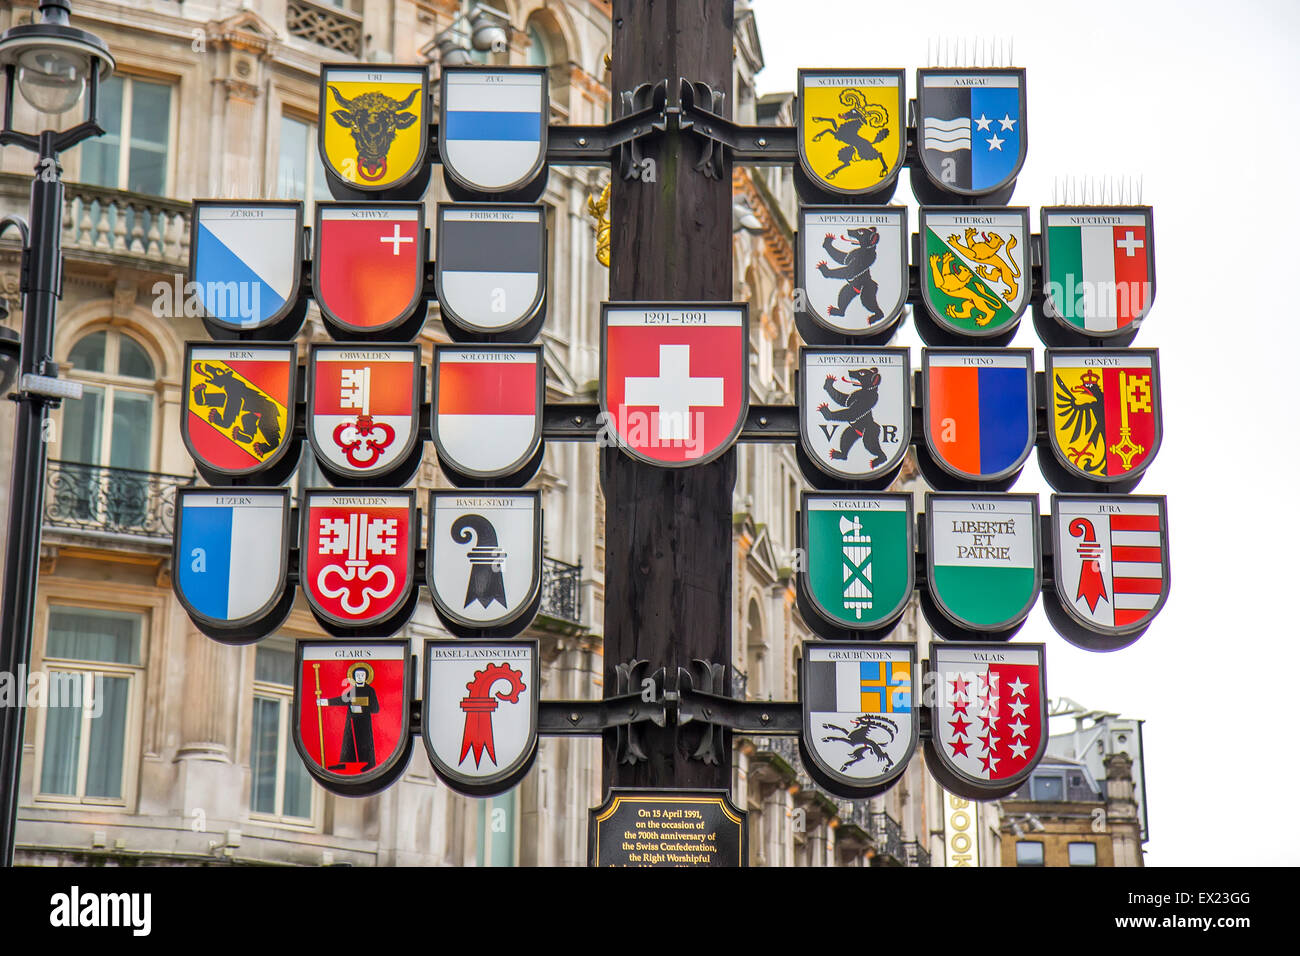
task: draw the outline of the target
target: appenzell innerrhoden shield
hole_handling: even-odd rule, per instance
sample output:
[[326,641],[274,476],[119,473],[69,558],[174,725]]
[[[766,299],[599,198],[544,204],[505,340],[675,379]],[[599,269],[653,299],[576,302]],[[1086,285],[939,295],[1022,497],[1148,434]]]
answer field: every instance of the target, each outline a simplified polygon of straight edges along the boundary
[[331,469],[353,476],[383,476],[405,460],[416,440],[419,410],[419,346],[314,345],[312,350],[309,373],[308,434],[314,451]]
[[[414,584],[414,560],[417,514],[414,491],[384,491],[361,493],[337,493],[333,491],[309,491],[304,495],[300,551],[300,582],[312,608],[324,620],[343,627],[358,627],[386,622],[403,608]],[[394,631],[402,622],[394,622]]]
[[1044,644],[1011,644],[933,643],[929,670],[935,685],[929,688],[932,736],[926,746],[927,764],[945,789],[972,798],[1009,793],[1026,780],[1046,750],[1048,731]]
[[634,458],[650,464],[677,467],[710,462],[729,448],[741,430],[748,407],[747,308],[746,303],[602,303],[601,441],[614,441]]

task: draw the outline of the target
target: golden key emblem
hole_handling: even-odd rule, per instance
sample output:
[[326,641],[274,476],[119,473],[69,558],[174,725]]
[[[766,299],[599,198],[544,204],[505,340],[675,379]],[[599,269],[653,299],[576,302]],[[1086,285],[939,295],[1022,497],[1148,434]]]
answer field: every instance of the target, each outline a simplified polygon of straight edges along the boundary
[[1130,467],[1133,458],[1145,451],[1145,447],[1132,440],[1129,422],[1129,412],[1149,412],[1151,408],[1150,376],[1139,375],[1129,376],[1128,372],[1120,371],[1120,384],[1122,399],[1120,404],[1121,416],[1120,436],[1118,442],[1110,446],[1110,451],[1119,456],[1126,472]]

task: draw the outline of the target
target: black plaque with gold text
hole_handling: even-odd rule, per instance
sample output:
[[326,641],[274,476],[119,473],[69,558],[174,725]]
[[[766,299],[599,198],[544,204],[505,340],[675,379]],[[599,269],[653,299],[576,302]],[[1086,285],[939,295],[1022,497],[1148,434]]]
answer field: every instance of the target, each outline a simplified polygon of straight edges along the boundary
[[611,788],[603,805],[589,810],[588,859],[592,867],[731,867],[747,865],[748,845],[746,813],[734,806],[725,790],[654,789],[650,790]]

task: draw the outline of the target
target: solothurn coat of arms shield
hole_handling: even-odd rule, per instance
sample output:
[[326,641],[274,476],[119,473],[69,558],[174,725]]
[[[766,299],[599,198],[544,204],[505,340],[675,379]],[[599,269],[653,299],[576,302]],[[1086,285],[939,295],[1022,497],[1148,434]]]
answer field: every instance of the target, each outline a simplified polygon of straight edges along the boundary
[[542,346],[472,346],[438,345],[434,354],[434,399],[432,433],[441,468],[454,483],[463,484],[493,480],[511,483],[530,478],[540,464],[545,381]]

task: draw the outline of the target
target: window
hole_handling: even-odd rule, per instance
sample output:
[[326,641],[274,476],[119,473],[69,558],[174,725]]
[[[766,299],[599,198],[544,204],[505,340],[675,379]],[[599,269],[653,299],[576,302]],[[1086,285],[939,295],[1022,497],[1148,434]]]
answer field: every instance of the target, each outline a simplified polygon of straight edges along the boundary
[[550,66],[550,53],[546,41],[541,32],[535,24],[529,24],[527,32],[530,43],[527,55],[527,63],[531,66]]
[[252,813],[270,816],[297,823],[310,822],[312,815],[312,787],[310,778],[291,738],[294,651],[259,645],[255,650],[252,737],[250,751],[250,809]]
[[148,81],[118,74],[105,81],[100,87],[99,116],[106,135],[88,140],[80,148],[80,175],[82,183],[155,195],[166,195],[168,182],[170,141],[172,122],[172,88],[169,84]]
[[306,200],[309,209],[312,201],[328,201],[332,199],[319,153],[317,139],[317,124],[282,115],[281,119],[279,155],[276,196],[283,199],[295,199]]
[[38,798],[87,803],[125,804],[127,755],[134,756],[133,715],[142,672],[141,644],[145,621],[142,614],[89,608],[50,606],[44,659],[48,676],[46,706],[39,711],[36,778]]
[[517,788],[500,796],[478,802],[478,843],[477,866],[509,867],[517,865]]
[[1096,867],[1096,845],[1090,842],[1073,842],[1068,845],[1068,860],[1070,866]]
[[1064,798],[1064,775],[1059,773],[1033,775],[1031,782],[1031,799],[1035,801],[1050,802],[1061,802]]
[[1018,841],[1016,845],[1016,865],[1026,867],[1044,867],[1044,850],[1042,842],[1034,841]]

